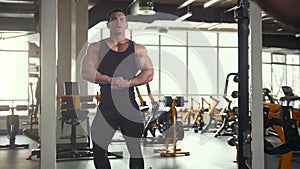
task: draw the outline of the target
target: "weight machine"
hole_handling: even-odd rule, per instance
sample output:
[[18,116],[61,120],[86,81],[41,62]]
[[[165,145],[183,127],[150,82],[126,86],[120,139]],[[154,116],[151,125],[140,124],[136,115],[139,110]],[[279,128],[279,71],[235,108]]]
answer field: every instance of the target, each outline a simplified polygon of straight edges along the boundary
[[[230,136],[234,135],[233,127],[235,122],[236,122],[236,113],[233,113],[233,108],[231,108],[232,100],[225,96],[222,97],[226,100],[227,104],[228,103],[226,107],[220,112],[220,114],[222,121],[221,125],[216,132],[215,131],[214,137],[221,136]],[[229,128],[231,131],[228,132]],[[234,109],[237,110],[237,109],[238,108]]]
[[[218,129],[214,136],[215,137],[223,135],[232,136],[237,133],[234,132],[236,124],[237,126],[238,107],[233,107],[232,109],[232,105],[233,101],[227,97],[227,94],[229,82],[230,77],[232,77],[233,82],[237,83],[239,82],[239,78],[237,73],[229,73],[226,78],[225,86],[224,91],[223,99],[227,102],[227,106],[224,108],[222,110],[219,114],[221,118],[222,123],[220,127]],[[231,93],[231,97],[234,98],[238,98],[238,91],[234,91]],[[230,133],[226,131],[227,129],[231,129]]]
[[36,102],[34,102],[33,89],[33,84],[31,83],[29,83],[30,92],[31,96],[31,104],[29,106],[28,112],[30,127],[30,132],[34,131],[33,130],[33,125],[37,125],[38,123],[39,115],[40,115],[39,111],[40,97],[40,78],[38,78],[37,86],[35,92],[36,92],[35,94]]
[[[152,107],[150,117],[146,120],[145,125],[143,136],[143,141],[144,145],[150,143],[166,143],[166,149],[157,149],[153,152],[160,152],[161,156],[175,156],[179,154],[189,155],[189,152],[183,152],[179,149],[177,149],[176,144],[177,140],[183,139],[184,135],[184,131],[183,126],[181,122],[177,120],[177,111],[175,106],[180,107],[184,106],[184,101],[183,97],[177,97],[173,100],[171,96],[165,96],[163,102],[165,107],[170,107],[169,111],[163,111],[159,112],[159,104],[154,99],[151,92],[149,84],[146,84],[148,95],[151,101]],[[143,99],[137,87],[136,88],[137,93],[139,99],[142,106],[146,106],[146,102]],[[169,143],[173,141],[173,151],[169,150]],[[156,129],[162,134],[162,137],[156,137]],[[148,130],[152,134],[152,138],[148,136]],[[152,140],[149,143],[148,139]],[[149,109],[145,109],[146,111]]]
[[[149,143],[161,143],[163,139],[164,138],[158,137],[156,137],[156,130],[158,129],[161,134],[163,131],[161,127],[160,126],[158,118],[159,118],[160,114],[159,110],[159,106],[158,102],[155,101],[152,95],[151,90],[149,84],[146,84],[148,97],[150,98],[151,103],[152,107],[151,112],[147,111],[149,110],[149,107],[145,108],[141,110],[143,112],[144,118],[145,119],[146,119],[145,114],[146,111],[147,113],[148,119],[146,120],[143,135],[143,144],[145,145]],[[139,87],[135,87],[140,103],[141,106],[147,106],[146,102],[144,101],[138,88]],[[151,134],[152,136],[150,139],[148,136],[148,130]]]
[[19,134],[19,116],[17,115],[15,115],[15,110],[18,111],[23,111],[28,110],[28,106],[26,105],[19,105],[13,106],[13,100],[12,102],[12,107],[8,105],[1,105],[0,107],[0,111],[7,111],[11,110],[11,115],[7,115],[7,117],[6,122],[8,135],[9,143],[8,145],[0,145],[0,148],[4,148],[15,149],[21,147],[27,149],[29,146],[29,144],[17,144],[15,143],[16,139],[16,135]]
[[[146,113],[150,116],[146,119],[145,126],[143,134],[143,143],[144,145],[151,144],[164,144],[167,138],[172,136],[173,131],[171,127],[173,125],[172,118],[172,114],[168,111],[159,111],[159,106],[158,102],[155,101],[152,95],[149,84],[146,84],[148,95],[150,99],[152,106],[151,112]],[[182,140],[184,136],[184,131],[182,123],[178,121],[178,124],[176,129],[177,131],[177,139]],[[137,87],[136,88],[136,92],[137,90],[138,97],[142,106],[146,106],[146,103],[141,96],[141,95]],[[149,108],[145,108],[141,110],[145,112],[144,113],[149,110]],[[165,102],[167,97],[165,97],[164,101],[160,101],[165,103],[167,104],[171,104]],[[152,136],[153,137],[148,137],[148,133],[149,131]],[[161,135],[159,136],[156,135],[158,130]],[[176,113],[176,120],[177,118],[177,111]],[[183,98],[179,98],[182,99],[183,102]]]
[[210,126],[212,125],[212,121],[214,120],[214,117],[217,117],[215,116],[220,114],[220,111],[216,108],[220,102],[220,101],[212,96],[209,97],[214,101],[214,106],[213,104],[212,108],[210,108],[208,113],[209,117],[209,119],[208,123],[204,126],[200,133],[202,134],[208,131]]
[[[156,152],[160,152],[160,155],[166,157],[177,156],[175,155],[181,154],[187,156],[191,155],[190,154],[189,152],[182,152],[180,148],[179,150],[176,145],[177,141],[177,138],[183,138],[184,134],[182,123],[180,123],[177,119],[177,112],[176,107],[180,107],[184,106],[184,99],[183,97],[179,97],[173,98],[170,96],[165,96],[163,102],[164,102],[164,106],[169,107],[170,107],[169,111],[167,113],[167,121],[166,121],[168,130],[167,128],[166,133],[165,149],[157,149],[153,151]],[[169,150],[169,144],[171,140],[173,143],[173,150]],[[177,130],[179,130],[179,133],[177,133]],[[170,136],[173,135],[173,137],[167,137]],[[171,125],[173,126],[171,129]]]
[[[186,122],[187,118],[188,120],[188,127],[190,124],[190,120],[192,112],[194,114],[194,118],[192,122],[192,127],[194,128],[194,132],[197,133],[198,131],[203,129],[205,125],[204,118],[204,113],[209,111],[211,108],[211,106],[202,96],[201,101],[201,105],[200,107],[200,102],[197,102],[192,96],[191,99],[191,107],[188,109],[187,109],[185,114],[183,118],[183,122]],[[197,103],[198,106],[197,109],[194,109],[193,102]],[[204,108],[204,104],[205,102],[208,106],[208,108]]]
[[37,156],[35,157],[40,158],[40,147],[41,141],[40,137],[29,130],[27,129],[23,129],[22,131],[23,135],[29,138],[33,141],[37,143],[38,145],[39,146],[35,149],[33,149],[32,148],[31,153],[26,159],[27,160],[31,160],[33,156]]
[[[69,139],[71,143],[67,144],[57,144],[57,159],[61,159],[86,158],[93,157],[92,149],[90,146],[90,138],[89,113],[88,109],[92,109],[97,107],[100,102],[100,95],[79,95],[79,89],[78,82],[65,82],[64,85],[65,91],[65,95],[60,95],[56,97],[59,102],[60,106],[61,118],[60,117],[62,130],[63,130],[64,124],[68,124],[71,125],[71,131],[70,135],[66,136],[61,136],[60,139]],[[77,135],[77,126],[81,124],[84,120],[86,124],[86,135]],[[123,152],[108,152],[108,156],[113,156],[116,158],[123,158]],[[86,142],[82,143],[78,143],[77,140],[78,138],[86,139]],[[94,98],[97,100],[97,104],[93,103]]]
[[[273,128],[280,140],[282,144],[275,146],[268,141],[265,135],[265,153],[272,155],[280,155],[280,161],[279,159],[278,169],[286,169],[290,168],[291,162],[293,156],[293,152],[300,150],[300,136],[298,132],[300,121],[300,109],[290,106],[290,103],[294,101],[300,101],[300,97],[297,96],[293,93],[291,88],[287,86],[283,86],[282,88],[284,92],[285,96],[280,98],[280,104],[277,104],[271,101],[276,99],[270,99],[271,103],[263,102],[264,108],[263,114],[264,116],[264,128],[266,132],[271,126]],[[266,92],[267,93],[263,93],[264,97],[270,93]]]

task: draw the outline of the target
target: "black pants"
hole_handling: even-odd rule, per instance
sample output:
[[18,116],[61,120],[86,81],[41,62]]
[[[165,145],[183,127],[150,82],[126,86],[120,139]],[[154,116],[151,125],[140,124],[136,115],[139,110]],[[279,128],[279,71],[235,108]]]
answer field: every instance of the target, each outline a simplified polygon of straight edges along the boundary
[[95,164],[96,169],[112,169],[109,161],[107,152],[108,150],[108,146],[111,142],[113,136],[117,128],[119,128],[124,137],[130,156],[130,160],[129,165],[130,169],[144,169],[144,164],[143,155],[142,155],[140,142],[144,128],[144,126],[141,113],[137,110],[131,112],[119,113],[119,111],[114,108],[107,108],[100,107],[100,112],[97,112],[96,116],[93,122],[91,131],[93,142],[94,166]]

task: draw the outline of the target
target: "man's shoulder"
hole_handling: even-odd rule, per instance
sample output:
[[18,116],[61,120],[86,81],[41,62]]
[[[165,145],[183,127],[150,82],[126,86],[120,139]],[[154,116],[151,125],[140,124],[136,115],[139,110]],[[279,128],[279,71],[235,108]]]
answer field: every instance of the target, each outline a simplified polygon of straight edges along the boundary
[[128,40],[132,42],[133,42],[135,48],[144,48],[144,45],[134,42],[136,41]]
[[144,50],[145,48],[145,46],[141,44],[135,43],[134,42],[134,46],[136,50]]
[[91,47],[100,47],[100,44],[104,42],[104,40],[100,40],[100,41],[93,42],[88,45]]

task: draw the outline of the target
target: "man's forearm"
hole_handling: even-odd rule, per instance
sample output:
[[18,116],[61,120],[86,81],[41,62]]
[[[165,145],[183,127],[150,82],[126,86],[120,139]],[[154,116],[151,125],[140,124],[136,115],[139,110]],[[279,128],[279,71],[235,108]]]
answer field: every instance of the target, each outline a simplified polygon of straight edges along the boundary
[[97,72],[96,76],[95,81],[97,84],[111,84],[112,78],[106,75],[103,75],[98,72]]
[[153,79],[153,69],[145,69],[134,78],[130,81],[130,85],[129,85],[130,87],[135,86],[137,86],[145,84],[149,82]]
[[104,75],[96,71],[88,71],[90,72],[86,72],[82,73],[82,75],[83,79],[87,80],[93,83],[100,84],[110,84],[112,79],[112,78],[106,75]]

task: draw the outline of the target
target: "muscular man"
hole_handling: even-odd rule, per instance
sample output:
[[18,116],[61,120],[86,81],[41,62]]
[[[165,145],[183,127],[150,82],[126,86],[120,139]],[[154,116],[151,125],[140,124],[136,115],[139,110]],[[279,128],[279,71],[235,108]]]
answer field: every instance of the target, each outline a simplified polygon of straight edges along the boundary
[[111,165],[107,156],[108,146],[117,128],[119,128],[123,135],[130,155],[130,161],[129,163],[130,169],[144,169],[144,162],[141,150],[140,143],[144,127],[142,115],[135,100],[134,86],[145,84],[152,80],[153,76],[153,66],[144,46],[125,38],[125,31],[128,26],[124,11],[120,9],[113,9],[108,15],[108,21],[107,26],[110,31],[110,37],[95,43],[90,44],[88,48],[87,53],[82,62],[82,77],[89,81],[100,85],[101,101],[99,109],[93,122],[91,131],[93,142],[94,164],[97,169],[110,169]]

